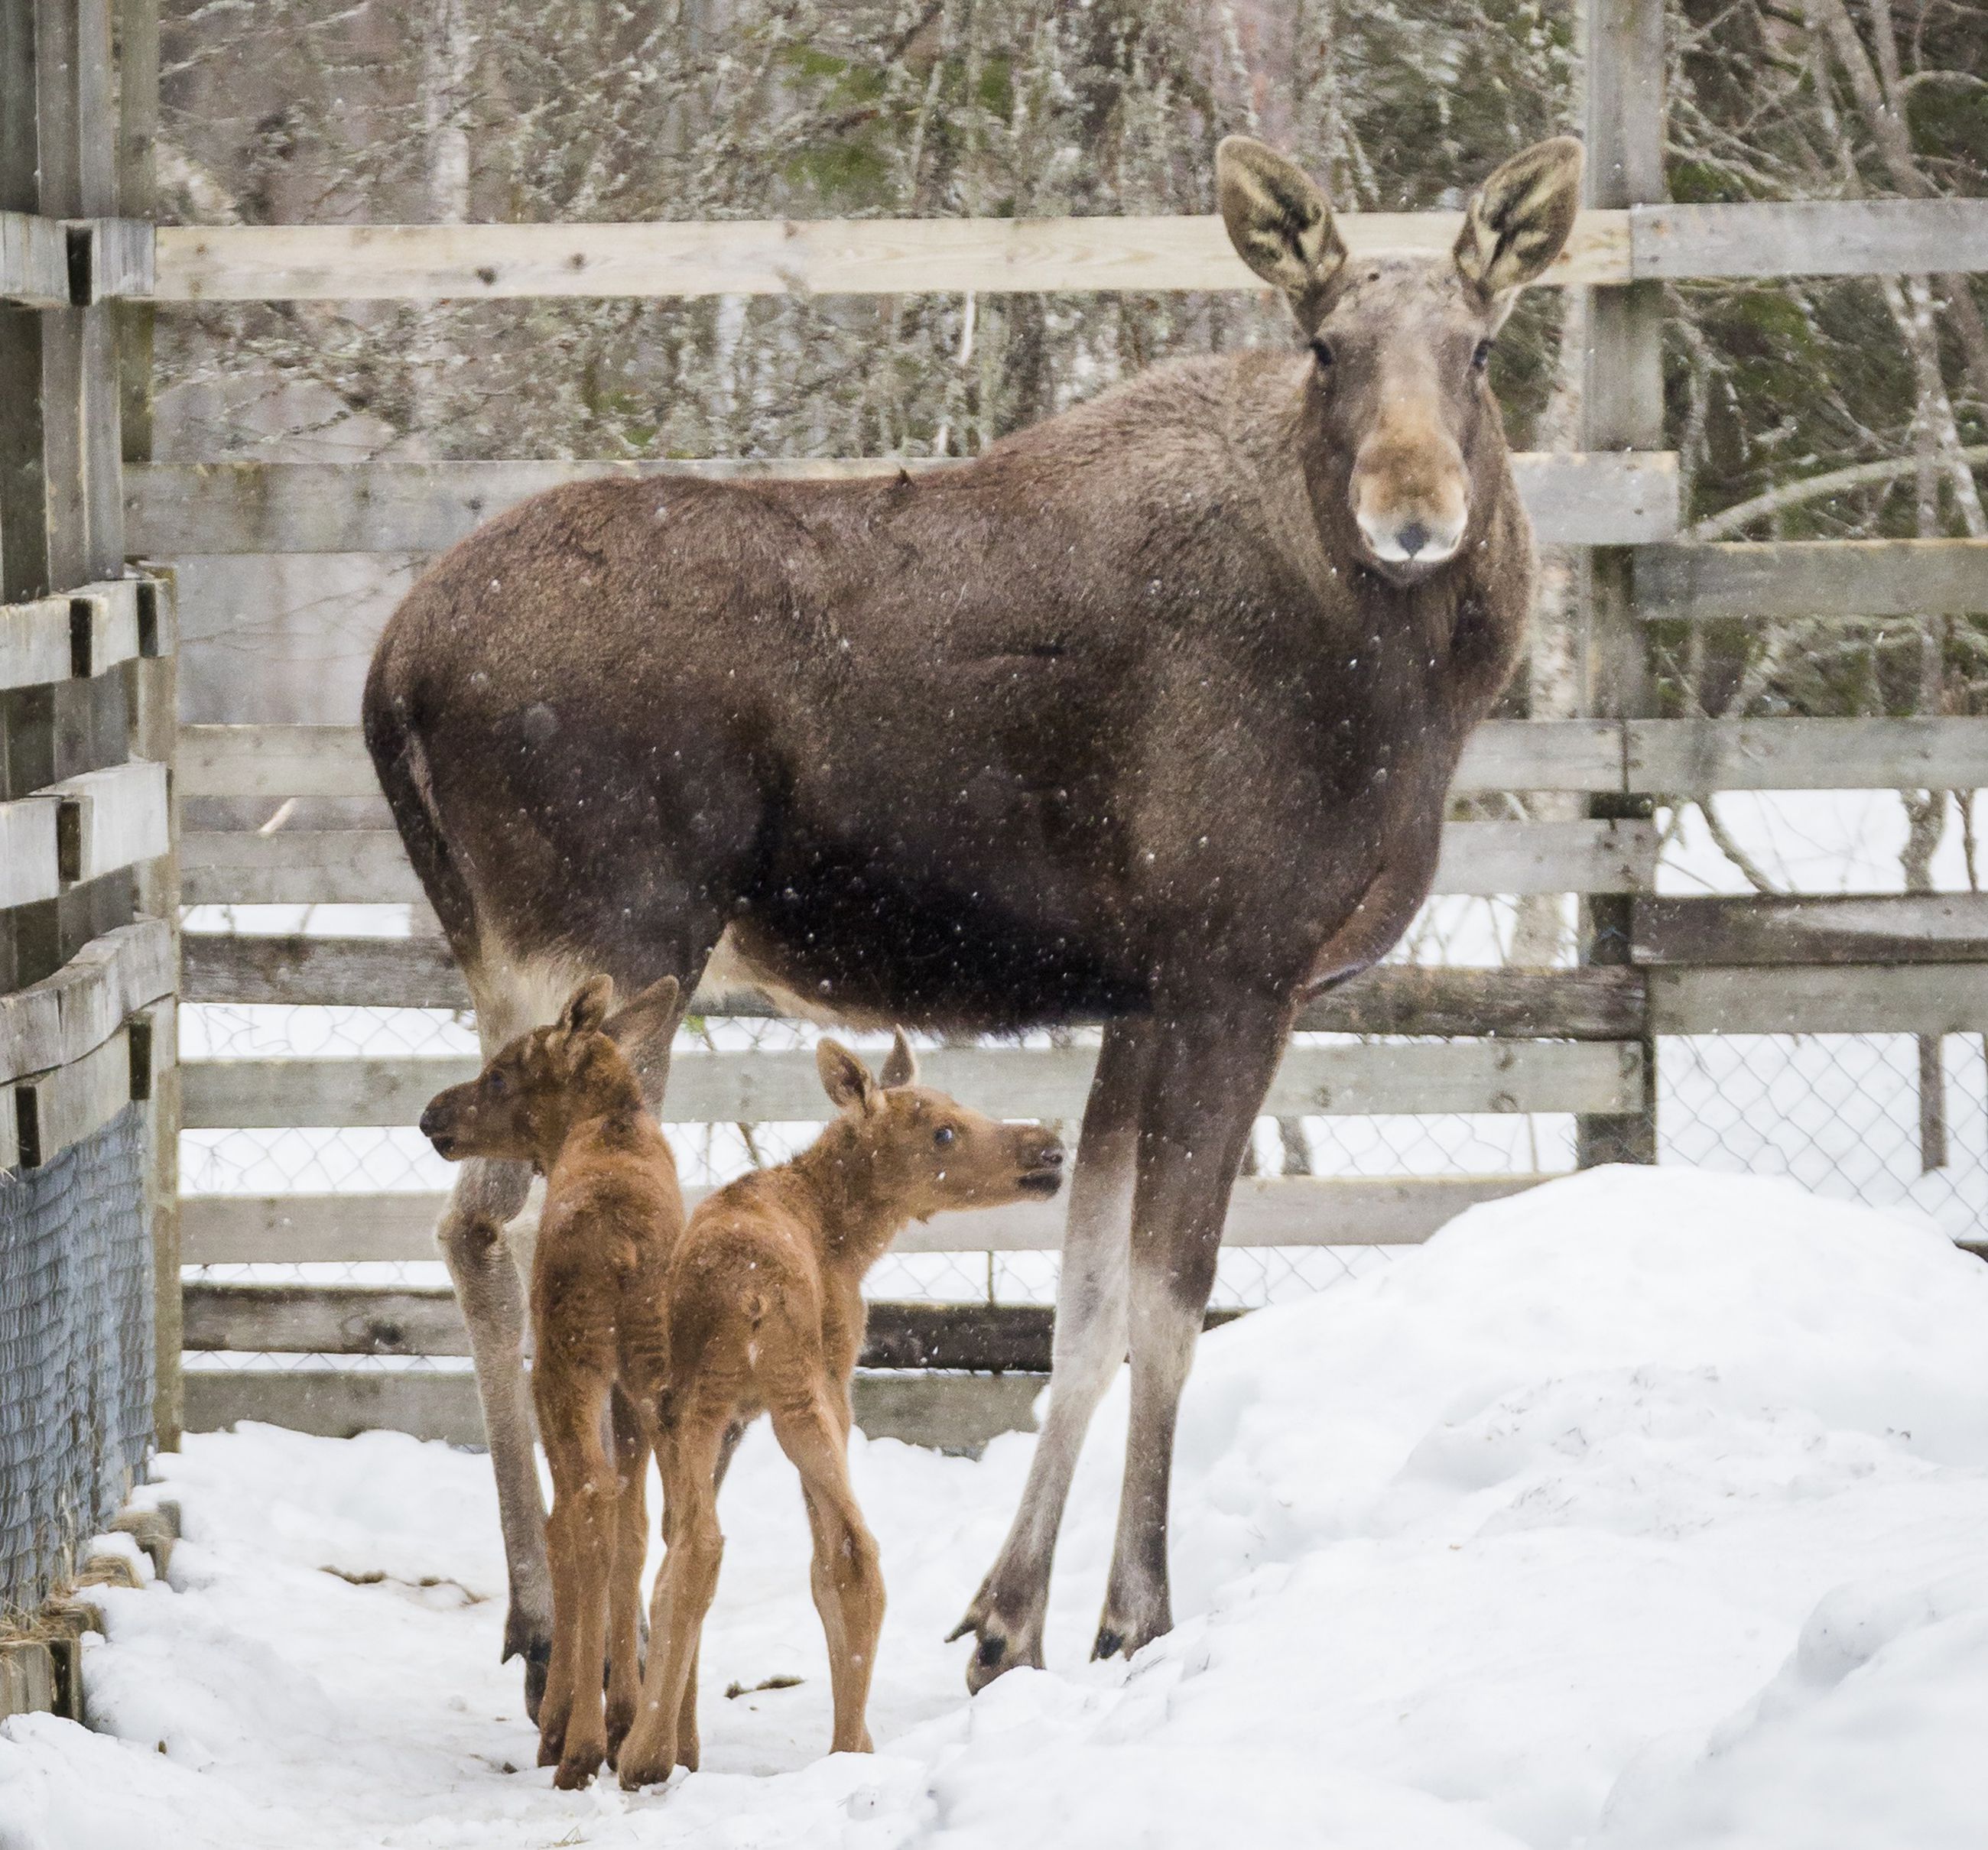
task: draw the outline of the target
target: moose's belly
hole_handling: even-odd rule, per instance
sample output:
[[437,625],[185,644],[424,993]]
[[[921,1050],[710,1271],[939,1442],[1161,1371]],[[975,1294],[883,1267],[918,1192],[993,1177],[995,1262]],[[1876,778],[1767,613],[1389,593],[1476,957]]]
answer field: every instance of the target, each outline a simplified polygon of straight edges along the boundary
[[1148,984],[1124,933],[1095,920],[1073,920],[1063,906],[1031,903],[1031,895],[918,876],[867,857],[859,863],[823,860],[762,887],[727,930],[705,980],[715,989],[739,983],[762,989],[800,1014],[860,1025],[984,1032],[1013,1031],[1046,1023],[1109,1018],[1141,1011],[1148,1002]]

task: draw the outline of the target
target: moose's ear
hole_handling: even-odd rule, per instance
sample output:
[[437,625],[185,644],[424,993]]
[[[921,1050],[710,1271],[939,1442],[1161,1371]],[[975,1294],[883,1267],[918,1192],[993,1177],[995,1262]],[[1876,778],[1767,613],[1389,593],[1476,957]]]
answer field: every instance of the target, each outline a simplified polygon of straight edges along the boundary
[[916,1084],[918,1072],[917,1058],[901,1028],[894,1029],[893,1046],[881,1068],[881,1083],[886,1089]]
[[640,1074],[654,1069],[666,1078],[668,1049],[681,1014],[680,985],[674,976],[666,976],[645,988],[602,1022],[602,1031],[614,1041]]
[[1557,257],[1572,231],[1578,211],[1584,154],[1581,143],[1570,137],[1559,137],[1540,143],[1504,162],[1486,180],[1469,202],[1453,254],[1459,272],[1486,295],[1494,299],[1537,279]]
[[838,1041],[826,1038],[817,1045],[816,1056],[817,1071],[829,1099],[840,1110],[857,1107],[869,1110],[880,1100],[880,1088],[867,1068],[857,1055]]
[[598,1030],[607,1016],[614,991],[611,977],[599,974],[584,981],[572,992],[556,1025],[570,1033]]
[[1314,331],[1327,305],[1330,288],[1347,257],[1325,194],[1300,167],[1249,137],[1229,137],[1219,145],[1216,154],[1218,195],[1222,217],[1236,252],[1256,274],[1286,294],[1300,329],[1308,336]]

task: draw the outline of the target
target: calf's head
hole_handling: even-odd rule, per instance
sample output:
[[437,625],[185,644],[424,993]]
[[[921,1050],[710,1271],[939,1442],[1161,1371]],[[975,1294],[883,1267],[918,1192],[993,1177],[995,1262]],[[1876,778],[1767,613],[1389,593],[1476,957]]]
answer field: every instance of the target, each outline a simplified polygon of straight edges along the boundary
[[1338,233],[1326,194],[1300,168],[1255,140],[1230,137],[1217,150],[1221,212],[1236,249],[1254,272],[1284,292],[1311,350],[1306,434],[1326,501],[1320,512],[1369,565],[1395,583],[1415,582],[1458,555],[1503,446],[1502,425],[1485,376],[1492,343],[1520,287],[1538,277],[1560,253],[1576,221],[1582,162],[1581,143],[1566,137],[1543,142],[1500,165],[1470,199],[1462,231],[1448,257],[1403,255],[1352,259]]
[[873,1076],[861,1059],[839,1042],[826,1038],[817,1045],[817,1068],[825,1089],[864,1157],[864,1171],[872,1187],[899,1214],[920,1220],[943,1210],[994,1206],[1026,1198],[1046,1198],[1057,1194],[1063,1178],[1065,1153],[1058,1139],[1043,1126],[1002,1122],[963,1106],[944,1092],[918,1085],[916,1058],[900,1030],[879,1076]]
[[476,1079],[445,1089],[432,1099],[421,1116],[419,1127],[441,1156],[452,1160],[475,1157],[528,1160],[545,1167],[575,1123],[641,1101],[637,1070],[665,1051],[681,1012],[679,987],[674,977],[663,977],[616,1011],[612,980],[603,974],[577,986],[554,1022],[516,1037],[490,1059]]

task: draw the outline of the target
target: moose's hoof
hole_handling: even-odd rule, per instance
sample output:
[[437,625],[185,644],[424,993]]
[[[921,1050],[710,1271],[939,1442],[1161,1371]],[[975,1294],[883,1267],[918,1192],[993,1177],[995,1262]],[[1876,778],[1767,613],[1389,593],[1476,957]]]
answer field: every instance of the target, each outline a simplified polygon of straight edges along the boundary
[[546,1636],[514,1638],[513,1633],[522,1629],[507,1626],[506,1645],[502,1659],[506,1662],[513,1656],[522,1656],[525,1660],[524,1693],[527,1719],[536,1726],[539,1723],[543,1702],[548,1681],[551,1654],[551,1639]]
[[671,1776],[678,1758],[673,1749],[668,1748],[638,1751],[629,1744],[624,1743],[617,1765],[618,1781],[624,1790],[631,1791],[646,1787],[664,1784]]
[[1042,1667],[1040,1638],[1018,1628],[1010,1629],[992,1612],[985,1609],[979,1601],[947,1639],[949,1642],[970,1634],[976,1637],[976,1648],[966,1667],[966,1681],[970,1693],[976,1693],[1007,1670],[1019,1666]]

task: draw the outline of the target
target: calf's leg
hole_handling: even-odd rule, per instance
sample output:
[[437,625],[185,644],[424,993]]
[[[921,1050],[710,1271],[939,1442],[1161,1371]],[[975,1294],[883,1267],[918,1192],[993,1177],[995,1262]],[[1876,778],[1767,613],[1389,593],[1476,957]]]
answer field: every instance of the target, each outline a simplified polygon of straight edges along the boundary
[[1071,1192],[1054,1327],[1050,1402],[1017,1514],[1002,1551],[952,1637],[976,1633],[979,1645],[966,1669],[969,1688],[976,1691],[1009,1668],[1043,1666],[1043,1629],[1054,1549],[1073,1475],[1094,1411],[1126,1353],[1128,1257],[1137,1158],[1138,1116],[1152,1043],[1150,1022],[1116,1022],[1107,1028],[1082,1126]]
[[864,1521],[847,1477],[845,1432],[824,1393],[800,1409],[773,1413],[776,1438],[801,1476],[814,1541],[810,1582],[828,1646],[834,1711],[831,1752],[867,1752],[873,1749],[867,1722],[867,1704],[884,1612],[884,1594],[877,1546]]
[[612,1396],[611,1420],[614,1448],[614,1528],[608,1603],[607,1732],[609,1758],[614,1759],[634,1720],[641,1678],[641,1575],[647,1539],[645,1478],[651,1448],[635,1406],[619,1388]]
[[724,1543],[717,1520],[715,1474],[729,1416],[725,1411],[712,1414],[691,1409],[663,1430],[661,1443],[666,1549],[652,1598],[650,1650],[635,1720],[620,1749],[618,1775],[625,1790],[664,1781],[683,1760],[681,1717],[697,1656],[702,1629],[715,1588]]
[[554,1487],[554,1504],[549,1527],[556,1614],[550,1676],[543,1710],[540,1764],[556,1761],[555,1786],[569,1790],[586,1784],[607,1757],[607,1735],[603,1707],[602,1666],[607,1634],[609,1585],[615,1559],[620,1494],[601,1434],[610,1389],[604,1379],[550,1379],[543,1357],[536,1396]]

